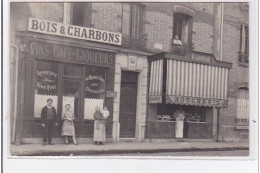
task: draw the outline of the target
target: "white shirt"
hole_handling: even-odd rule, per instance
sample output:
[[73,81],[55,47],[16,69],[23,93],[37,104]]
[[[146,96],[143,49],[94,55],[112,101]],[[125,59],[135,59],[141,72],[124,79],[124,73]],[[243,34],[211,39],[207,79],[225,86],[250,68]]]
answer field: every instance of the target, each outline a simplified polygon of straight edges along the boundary
[[173,40],[173,44],[176,45],[182,45],[182,42],[180,40],[174,39]]

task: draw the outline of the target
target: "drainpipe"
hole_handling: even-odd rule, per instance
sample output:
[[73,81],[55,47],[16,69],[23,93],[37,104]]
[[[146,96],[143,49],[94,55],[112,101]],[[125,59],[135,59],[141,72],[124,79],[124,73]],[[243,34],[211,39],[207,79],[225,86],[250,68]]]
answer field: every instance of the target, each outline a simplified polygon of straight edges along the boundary
[[12,139],[12,143],[15,143],[16,141],[16,129],[17,113],[17,93],[18,87],[17,89],[18,79],[18,47],[16,45],[12,44],[11,43],[11,47],[15,48],[16,52],[15,67],[15,85],[13,86],[15,86],[14,90],[15,88],[14,99],[14,114],[13,112],[14,117],[13,128]]
[[216,138],[216,142],[217,142],[221,141],[219,140],[219,136],[220,122],[220,108],[219,107],[215,108],[217,109],[217,131]]
[[221,36],[220,41],[220,55],[219,60],[222,61],[223,59],[223,29],[224,15],[224,3],[221,3],[221,25],[220,29],[221,27],[220,31],[221,33],[220,38]]

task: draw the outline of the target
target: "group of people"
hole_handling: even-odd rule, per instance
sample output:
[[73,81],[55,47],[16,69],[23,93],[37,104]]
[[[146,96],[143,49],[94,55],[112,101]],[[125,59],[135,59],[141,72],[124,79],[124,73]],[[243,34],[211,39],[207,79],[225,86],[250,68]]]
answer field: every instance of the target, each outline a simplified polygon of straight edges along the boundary
[[[43,145],[47,145],[47,140],[49,145],[54,145],[52,142],[53,131],[53,127],[58,125],[57,120],[57,114],[55,109],[52,105],[53,100],[52,99],[48,99],[47,101],[47,105],[42,108],[41,115],[43,131]],[[94,124],[94,141],[95,145],[102,145],[103,143],[106,139],[106,121],[109,116],[109,112],[106,106],[104,106],[104,108],[101,112],[100,107],[96,106],[94,116],[95,121]],[[71,105],[66,103],[64,112],[62,114],[61,118],[63,121],[61,136],[65,136],[65,144],[69,144],[69,137],[72,137],[74,145],[78,145],[75,135],[75,129],[73,121],[75,119],[74,114],[71,109]]]

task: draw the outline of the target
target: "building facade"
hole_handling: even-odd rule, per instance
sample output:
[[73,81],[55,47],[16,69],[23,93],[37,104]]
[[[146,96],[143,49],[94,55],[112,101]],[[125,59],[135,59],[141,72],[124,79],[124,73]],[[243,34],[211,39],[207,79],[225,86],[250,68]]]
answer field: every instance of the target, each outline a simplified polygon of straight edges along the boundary
[[51,97],[54,101],[53,105],[57,111],[59,124],[55,131],[55,141],[60,143],[60,137],[62,122],[60,118],[66,104],[71,104],[74,112],[76,136],[80,141],[85,142],[93,139],[93,113],[95,106],[107,106],[110,113],[107,125],[107,139],[111,141],[130,140],[142,141],[152,139],[175,139],[175,119],[173,115],[180,105],[184,106],[186,116],[184,126],[184,139],[231,140],[248,139],[248,82],[249,76],[248,57],[249,53],[248,46],[248,5],[244,3],[11,3],[10,47],[11,51],[10,63],[11,75],[11,135],[13,143],[32,143],[41,142],[42,131],[40,115],[41,108],[46,104],[46,100]]

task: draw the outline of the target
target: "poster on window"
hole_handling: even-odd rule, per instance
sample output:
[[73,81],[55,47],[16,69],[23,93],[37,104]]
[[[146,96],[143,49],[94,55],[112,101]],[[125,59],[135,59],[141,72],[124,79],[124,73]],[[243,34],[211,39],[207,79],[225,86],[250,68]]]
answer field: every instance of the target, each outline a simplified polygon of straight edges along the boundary
[[93,114],[94,114],[96,105],[97,106],[100,107],[101,111],[103,108],[105,96],[105,87],[106,83],[105,76],[105,69],[101,68],[88,67],[86,73],[86,88],[85,92],[84,109],[84,118],[93,120],[94,118]]
[[85,98],[84,103],[84,119],[93,120],[94,120],[94,114],[96,106],[100,107],[101,112],[103,109],[104,100],[102,99],[93,99]]
[[34,105],[34,117],[36,118],[40,118],[41,116],[41,111],[43,107],[47,105],[47,99],[52,99],[53,101],[52,106],[57,110],[58,95],[57,97],[58,90],[58,67],[57,65],[52,63],[39,62],[37,63],[36,78],[35,98]]
[[105,70],[101,68],[88,67],[86,73],[86,98],[103,99],[104,99],[105,95],[105,75]]

